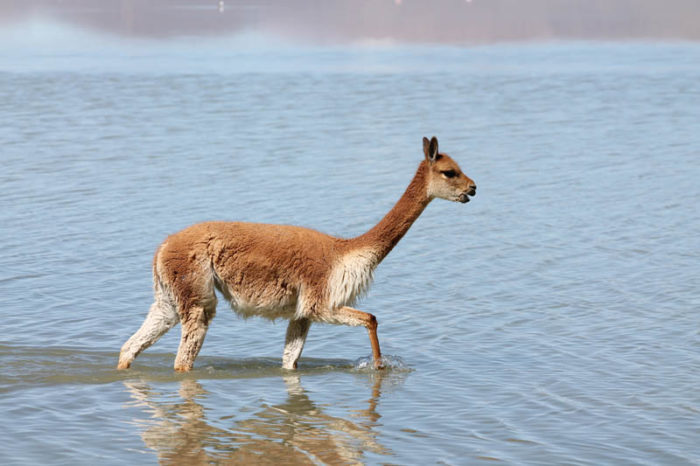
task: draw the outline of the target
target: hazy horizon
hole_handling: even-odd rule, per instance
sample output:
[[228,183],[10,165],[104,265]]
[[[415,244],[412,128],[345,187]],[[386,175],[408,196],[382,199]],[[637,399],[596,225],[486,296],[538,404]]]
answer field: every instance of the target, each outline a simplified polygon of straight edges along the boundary
[[395,43],[435,43],[448,44],[548,40],[700,40],[700,2],[689,0],[674,0],[661,3],[648,0],[447,0],[432,2],[413,0],[299,0],[255,2],[225,0],[222,5],[216,0],[153,0],[149,2],[130,0],[0,0],[0,28],[11,27],[39,18],[122,36],[147,38],[154,37],[229,35],[250,31],[316,44],[336,44],[372,41]]

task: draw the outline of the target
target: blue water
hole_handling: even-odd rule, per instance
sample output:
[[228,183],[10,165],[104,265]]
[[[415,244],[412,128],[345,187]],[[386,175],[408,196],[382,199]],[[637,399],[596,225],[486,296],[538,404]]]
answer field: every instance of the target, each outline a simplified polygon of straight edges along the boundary
[[[231,462],[443,464],[700,464],[700,340],[698,317],[700,303],[700,45],[579,43],[479,46],[292,46],[252,37],[152,40],[109,37],[53,24],[38,23],[27,41],[16,28],[0,33],[0,357],[1,463],[6,464],[153,464]],[[118,348],[139,326],[151,302],[150,262],[155,248],[167,235],[195,222],[216,219],[299,224],[342,236],[357,235],[374,225],[401,195],[421,158],[421,137],[434,135],[479,187],[479,194],[467,206],[435,200],[378,270],[373,288],[358,307],[378,316],[380,343],[393,364],[379,374],[363,366],[371,348],[364,329],[313,325],[296,375],[279,370],[286,323],[239,319],[221,303],[193,372],[182,376],[171,369],[180,334],[177,327],[138,358],[130,371],[115,371]]]

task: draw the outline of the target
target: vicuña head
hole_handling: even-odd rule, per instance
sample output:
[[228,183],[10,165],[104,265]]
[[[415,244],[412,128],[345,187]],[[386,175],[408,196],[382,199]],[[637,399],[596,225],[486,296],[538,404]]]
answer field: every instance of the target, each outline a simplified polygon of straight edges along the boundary
[[433,137],[429,140],[423,137],[423,148],[426,160],[430,168],[427,190],[429,197],[457,201],[463,203],[469,202],[469,196],[475,196],[476,192],[476,185],[473,180],[466,176],[455,161],[446,154],[439,153],[437,138]]
[[376,267],[404,235],[432,199],[439,198],[466,203],[476,192],[476,185],[448,155],[439,152],[437,138],[423,139],[424,160],[420,164],[412,180],[400,199],[381,221],[364,234],[352,239],[337,238],[304,227],[236,222],[208,222],[196,224],[168,237],[157,250],[153,261],[154,301],[142,326],[122,347],[117,368],[127,369],[139,353],[151,345],[177,323],[181,323],[182,335],[175,362],[176,371],[190,371],[203,343],[209,324],[216,312],[216,289],[230,302],[234,311],[242,315],[289,319],[281,366],[286,369],[296,368],[311,322],[321,322],[367,327],[376,368],[382,367],[375,315],[349,307],[369,288]]

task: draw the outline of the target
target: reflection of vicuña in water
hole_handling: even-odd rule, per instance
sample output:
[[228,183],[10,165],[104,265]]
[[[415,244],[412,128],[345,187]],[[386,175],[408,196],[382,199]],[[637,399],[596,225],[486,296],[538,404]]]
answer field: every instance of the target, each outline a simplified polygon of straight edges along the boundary
[[180,382],[179,397],[175,402],[163,398],[144,381],[124,381],[131,397],[139,406],[147,408],[147,418],[133,420],[144,427],[141,436],[146,446],[157,452],[159,463],[163,465],[178,464],[308,464],[312,463],[331,464],[360,464],[366,451],[385,456],[392,452],[378,441],[375,429],[379,416],[376,407],[381,394],[382,373],[377,373],[366,408],[355,410],[353,418],[329,415],[310,398],[297,374],[290,374],[283,377],[288,397],[283,403],[271,406],[263,403],[252,416],[237,420],[228,426],[216,419],[208,418],[206,404],[208,393],[197,380],[185,379]]
[[167,238],[157,250],[153,263],[155,300],[142,326],[122,347],[117,368],[128,369],[136,356],[179,322],[183,325],[181,339],[175,362],[175,371],[190,371],[203,343],[209,324],[215,313],[217,301],[215,290],[219,290],[237,313],[246,316],[289,319],[283,356],[283,369],[295,369],[312,321],[366,327],[369,333],[375,368],[382,367],[375,316],[349,307],[370,285],[374,270],[404,235],[433,198],[439,198],[466,203],[476,192],[476,185],[449,156],[438,152],[438,140],[423,138],[424,158],[405,192],[388,214],[367,233],[351,239],[341,239],[302,227],[234,222],[211,222],[196,224]]

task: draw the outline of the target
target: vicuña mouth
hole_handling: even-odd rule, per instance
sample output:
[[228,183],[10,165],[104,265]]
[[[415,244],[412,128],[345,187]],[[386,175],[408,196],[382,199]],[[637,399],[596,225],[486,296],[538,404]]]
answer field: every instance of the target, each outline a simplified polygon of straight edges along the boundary
[[466,203],[470,201],[470,199],[467,193],[463,193],[458,196],[458,201],[462,203]]

